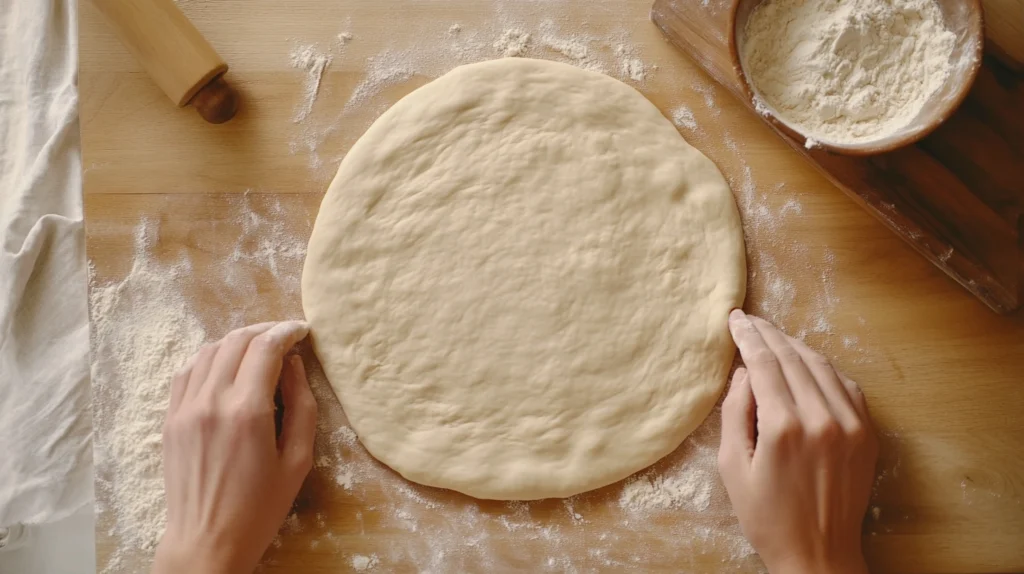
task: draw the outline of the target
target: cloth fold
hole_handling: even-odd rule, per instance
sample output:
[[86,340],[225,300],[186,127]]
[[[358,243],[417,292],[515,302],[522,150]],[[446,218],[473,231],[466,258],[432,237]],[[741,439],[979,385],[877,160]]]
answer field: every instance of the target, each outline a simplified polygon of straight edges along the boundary
[[77,108],[77,6],[74,0],[0,0],[0,253],[0,494],[0,526],[39,523],[62,519],[92,501],[91,405],[89,383],[89,338],[85,246],[83,220],[80,145]]

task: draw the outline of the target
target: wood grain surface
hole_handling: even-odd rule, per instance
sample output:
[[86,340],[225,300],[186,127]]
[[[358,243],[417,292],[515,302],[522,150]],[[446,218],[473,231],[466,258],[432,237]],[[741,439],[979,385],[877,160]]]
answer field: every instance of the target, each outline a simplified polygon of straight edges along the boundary
[[985,22],[986,36],[988,40],[987,47],[1001,60],[1003,64],[1024,73],[1024,3],[1020,0],[984,0]]
[[[294,317],[301,313],[297,281],[302,259],[286,259],[274,270],[256,257],[239,260],[232,253],[279,232],[304,242],[337,162],[373,119],[398,98],[462,60],[493,57],[491,45],[507,28],[522,28],[535,38],[531,56],[561,57],[542,47],[546,30],[587,38],[610,74],[621,74],[615,46],[623,43],[648,67],[645,81],[633,84],[679,125],[681,134],[722,168],[738,197],[747,237],[751,281],[746,310],[766,316],[828,354],[862,385],[884,440],[873,504],[880,512],[865,521],[865,547],[874,572],[1024,572],[1024,416],[1024,315],[997,316],[844,195],[700,68],[665,41],[649,18],[650,0],[529,2],[334,0],[179,2],[182,8],[231,66],[229,78],[245,96],[238,117],[223,126],[209,126],[191,110],[174,109],[85,2],[80,6],[80,95],[88,254],[97,284],[122,278],[131,270],[135,232],[144,219],[159,227],[152,255],[161,262],[188,258],[191,278],[175,281],[212,339],[246,322]],[[711,489],[711,505],[630,516],[619,508],[620,484],[569,501],[544,501],[523,506],[478,502],[454,493],[409,485],[352,446],[344,454],[363,461],[366,474],[351,490],[339,484],[334,467],[317,466],[300,495],[296,518],[266,555],[261,572],[354,572],[359,555],[379,558],[372,572],[758,572],[761,563],[732,541],[737,528],[714,472],[704,473]],[[342,51],[337,45],[309,119],[295,123],[307,74],[290,66],[289,53],[299,44],[316,43],[325,51],[343,30],[355,37]],[[123,547],[109,512],[101,516],[97,533],[100,568],[119,555],[122,572],[146,572],[147,553]],[[713,416],[651,475],[709,460],[699,454],[718,445],[717,415]],[[316,455],[327,456],[339,447],[329,439],[344,417],[306,350],[322,415]],[[412,62],[403,78],[346,108],[368,71],[385,60]],[[468,56],[442,51],[453,23],[484,47]],[[242,216],[263,222],[254,233],[241,228]],[[229,272],[246,280],[226,281]]]

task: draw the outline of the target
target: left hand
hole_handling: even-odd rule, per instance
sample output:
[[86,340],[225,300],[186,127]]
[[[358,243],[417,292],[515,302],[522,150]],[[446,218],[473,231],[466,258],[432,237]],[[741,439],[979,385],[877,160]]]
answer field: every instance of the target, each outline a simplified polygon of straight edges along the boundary
[[[253,571],[288,512],[311,467],[317,408],[300,357],[285,354],[309,333],[307,323],[296,321],[257,324],[233,331],[222,340],[205,346],[187,362],[172,380],[170,405],[164,428],[164,469],[168,509],[167,527],[156,553],[153,572],[239,573]],[[285,412],[280,439],[275,438],[274,395],[280,379]]]

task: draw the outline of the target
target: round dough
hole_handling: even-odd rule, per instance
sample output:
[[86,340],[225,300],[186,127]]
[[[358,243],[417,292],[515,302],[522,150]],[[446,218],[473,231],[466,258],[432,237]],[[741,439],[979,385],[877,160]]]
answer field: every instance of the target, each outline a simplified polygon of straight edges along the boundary
[[311,238],[302,279],[303,304],[317,354],[355,432],[371,454],[412,481],[489,499],[533,499],[568,496],[623,479],[671,452],[708,415],[723,388],[734,351],[727,329],[727,313],[742,303],[745,287],[745,259],[740,221],[731,191],[713,163],[685,142],[669,121],[636,90],[607,76],[548,61],[510,58],[459,67],[403,98],[375,122],[347,154],[323,200]]

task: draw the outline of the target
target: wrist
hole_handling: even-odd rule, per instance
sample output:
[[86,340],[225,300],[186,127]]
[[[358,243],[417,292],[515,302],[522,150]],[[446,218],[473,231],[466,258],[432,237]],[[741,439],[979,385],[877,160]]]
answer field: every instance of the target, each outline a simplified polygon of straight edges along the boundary
[[864,554],[861,550],[859,539],[856,544],[850,544],[840,548],[833,548],[831,552],[797,553],[775,557],[770,564],[766,558],[765,564],[771,574],[869,574],[867,564],[864,560]]
[[791,557],[767,568],[771,574],[870,574],[862,554],[858,553],[843,557]]
[[210,545],[202,544],[187,544],[180,542],[165,534],[158,545],[154,558],[152,574],[174,574],[185,572],[192,574],[232,574],[242,571],[227,549],[219,550]]

